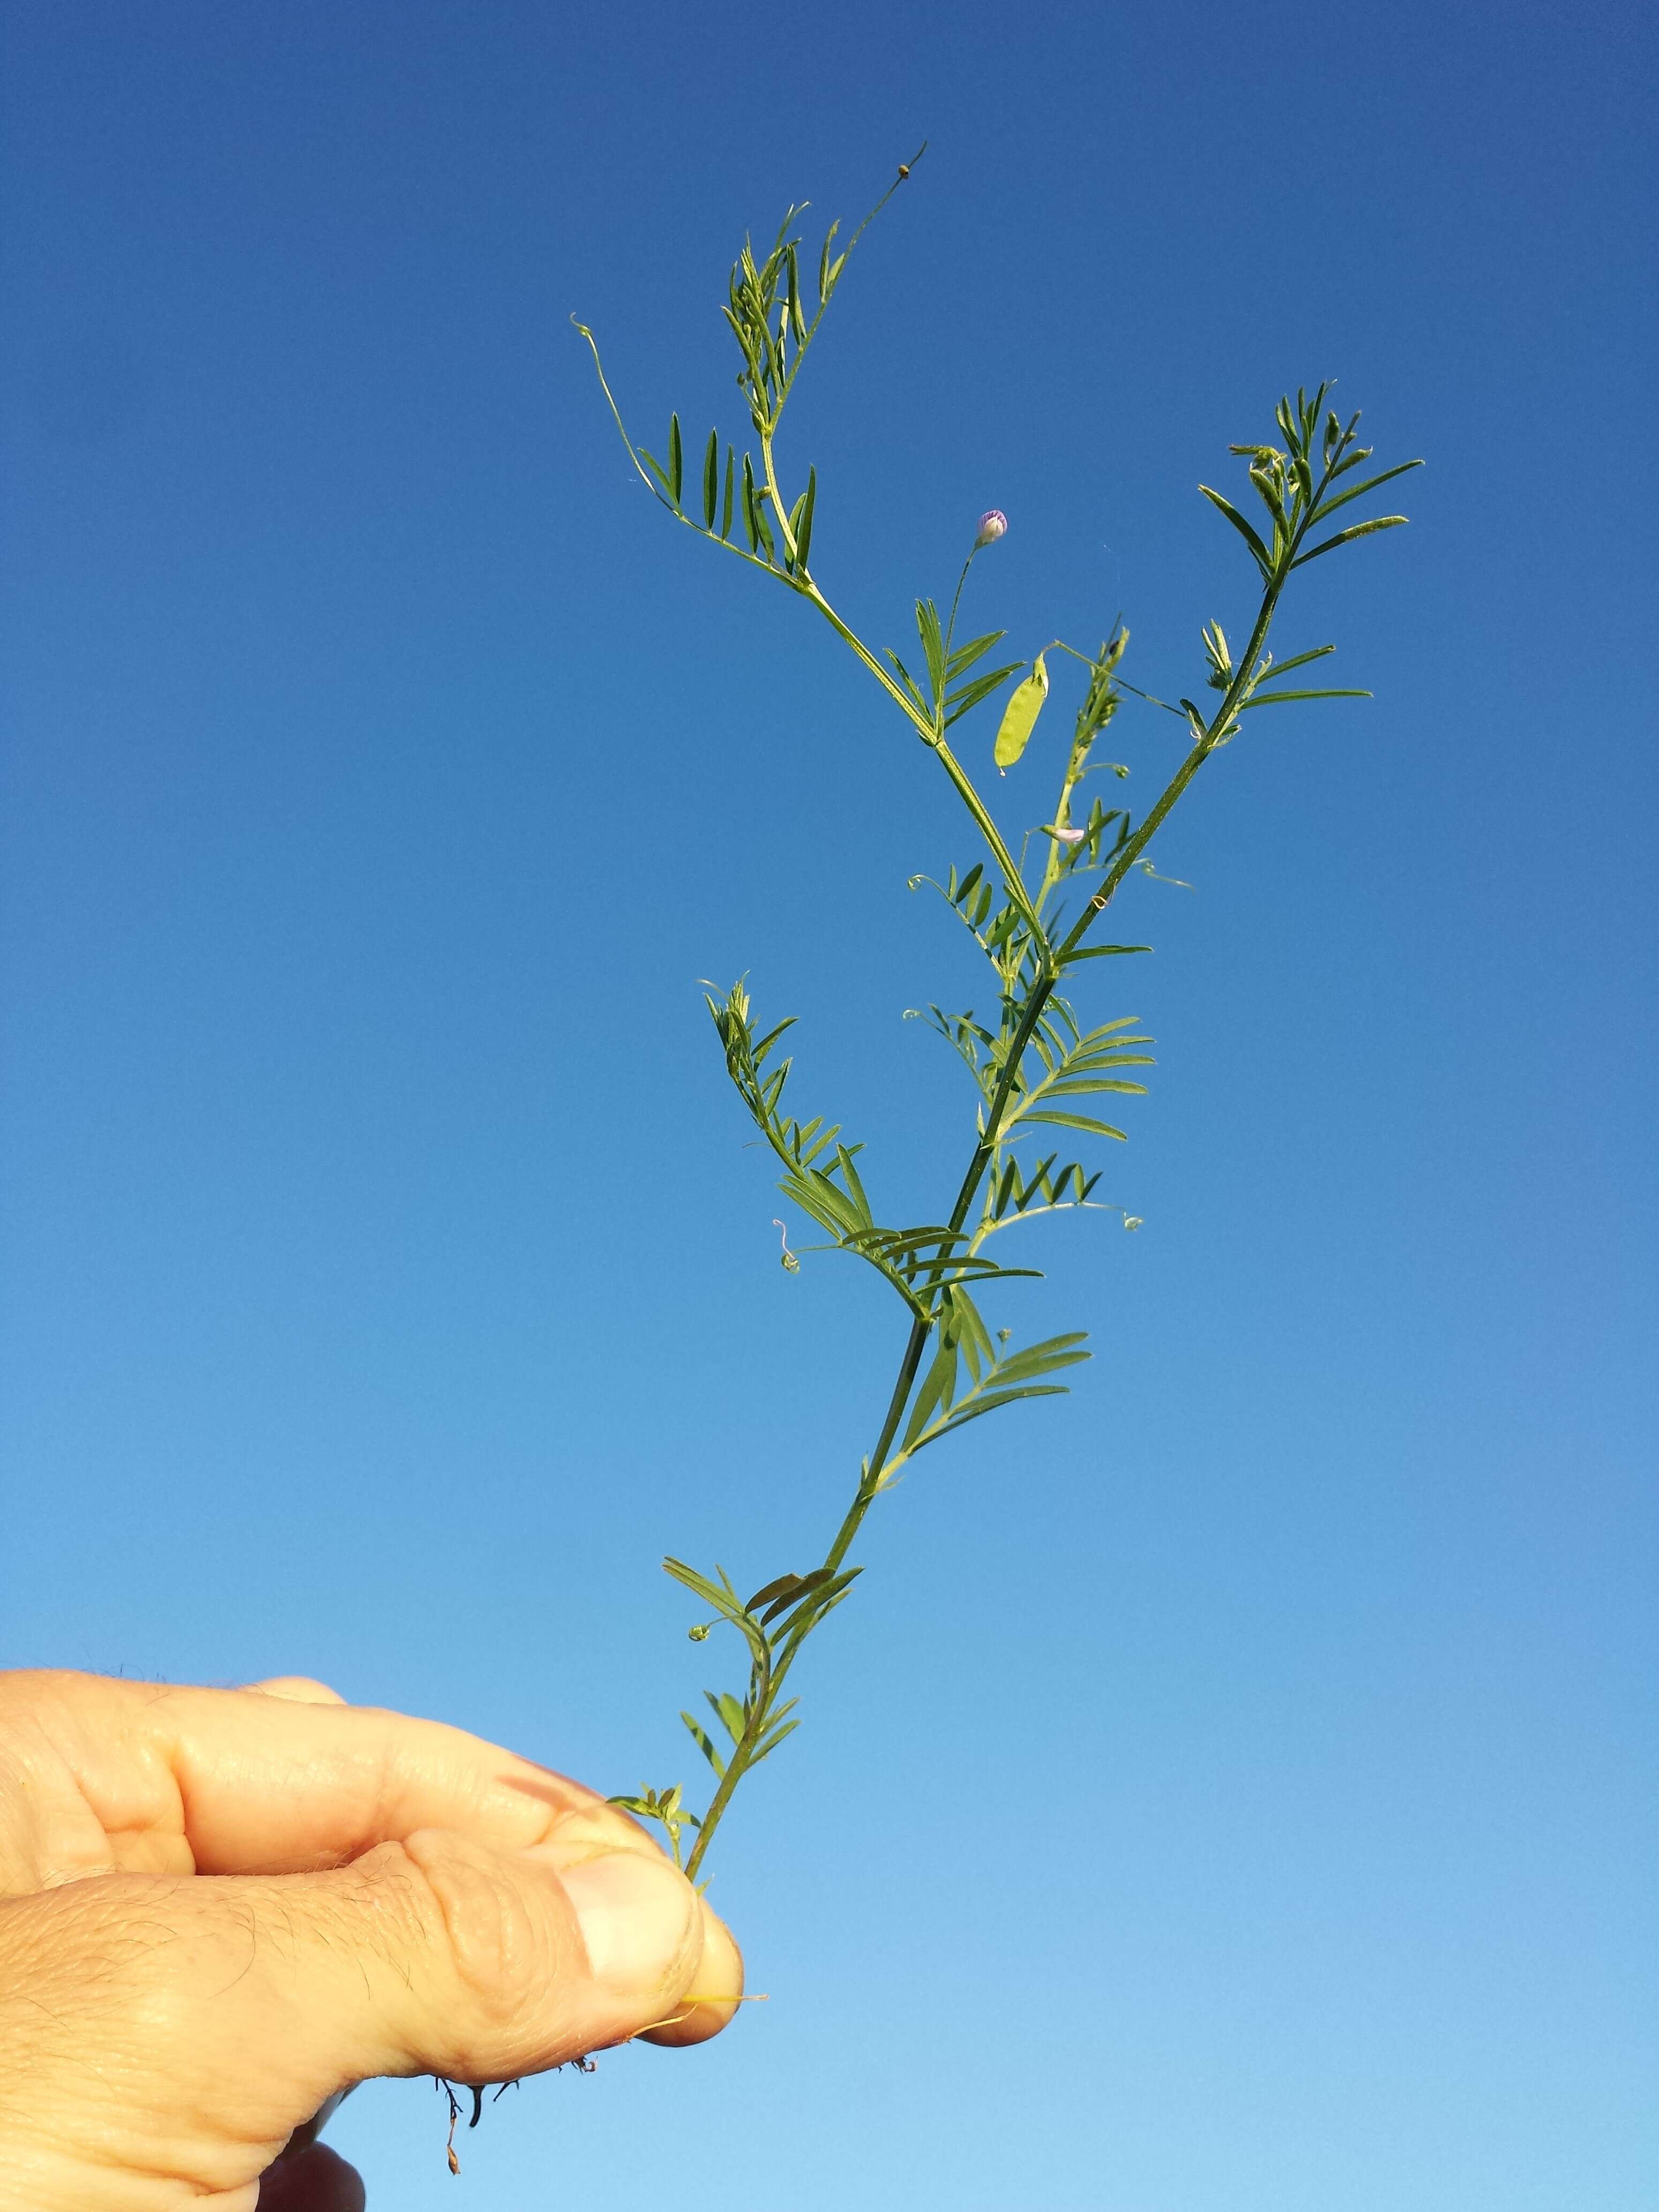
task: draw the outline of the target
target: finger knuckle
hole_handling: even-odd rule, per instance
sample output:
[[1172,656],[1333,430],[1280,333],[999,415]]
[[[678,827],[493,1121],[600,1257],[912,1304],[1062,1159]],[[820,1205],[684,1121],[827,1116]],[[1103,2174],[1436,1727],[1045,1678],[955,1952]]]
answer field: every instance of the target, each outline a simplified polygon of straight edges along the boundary
[[566,1965],[558,1930],[533,1886],[497,1854],[443,1833],[412,1836],[404,1848],[428,1894],[454,1991],[462,2002],[453,2019],[458,2033],[483,2051],[498,2051],[504,2038],[510,2040],[531,2029]]

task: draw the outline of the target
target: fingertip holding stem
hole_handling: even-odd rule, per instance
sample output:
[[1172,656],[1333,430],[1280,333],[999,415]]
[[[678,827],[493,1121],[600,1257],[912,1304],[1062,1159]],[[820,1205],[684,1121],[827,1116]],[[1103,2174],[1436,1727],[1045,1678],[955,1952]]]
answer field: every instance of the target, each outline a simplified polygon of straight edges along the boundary
[[707,2040],[724,2029],[736,2014],[743,1996],[744,1978],[742,1955],[729,1929],[712,1908],[699,1900],[702,1917],[702,1950],[692,1984],[673,2014],[659,2025],[643,2032],[641,2039],[667,2048],[683,2047]]
[[676,2046],[698,2043],[721,2031],[734,2014],[744,1987],[742,1958],[728,1929],[678,1869],[653,1849],[611,1851],[568,1867],[561,1877],[584,1944],[592,1979],[600,1992],[631,2014],[621,2036]]

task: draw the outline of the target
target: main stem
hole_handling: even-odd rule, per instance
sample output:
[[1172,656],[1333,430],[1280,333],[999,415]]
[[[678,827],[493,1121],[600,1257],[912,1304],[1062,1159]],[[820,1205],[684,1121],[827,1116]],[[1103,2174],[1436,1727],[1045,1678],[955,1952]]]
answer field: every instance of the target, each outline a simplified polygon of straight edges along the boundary
[[[1004,1117],[1018,1082],[1024,1057],[1069,954],[1073,953],[1226,732],[1268,634],[1276,605],[1302,536],[1299,532],[1267,586],[1250,638],[1219,708],[1138,829],[1133,833],[1059,948],[1053,947],[1023,880],[976,790],[938,733],[926,726],[893,679],[829,605],[810,579],[800,587],[935,750],[1003,872],[1006,887],[1030,928],[1037,968],[1008,1047],[992,1103],[948,1221],[951,1234],[960,1232],[998,1147]],[[914,1316],[880,1431],[842,1524],[821,1565],[831,1575],[839,1571],[872,1505],[938,1316]],[[779,1691],[801,1645],[799,1637],[787,1643],[770,1669],[702,1821],[684,1871],[694,1881],[720,1819],[764,1734]]]

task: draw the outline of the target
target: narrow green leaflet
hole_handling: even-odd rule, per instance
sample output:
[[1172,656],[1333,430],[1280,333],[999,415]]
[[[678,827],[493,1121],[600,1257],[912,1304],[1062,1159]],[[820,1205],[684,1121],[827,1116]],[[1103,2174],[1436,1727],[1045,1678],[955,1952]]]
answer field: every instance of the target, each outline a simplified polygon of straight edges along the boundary
[[817,475],[815,468],[809,472],[807,487],[792,513],[792,533],[795,541],[794,564],[798,572],[805,572],[808,566],[816,504],[817,489]]
[[705,1692],[705,1698],[726,1729],[734,1746],[741,1741],[745,1732],[748,1717],[741,1703],[730,1693]]
[[1404,526],[1408,519],[1402,515],[1391,515],[1375,519],[1340,531],[1298,556],[1291,565],[1293,568],[1302,566],[1340,546],[1377,532]]
[[716,513],[719,486],[719,432],[711,429],[705,453],[703,477],[704,529],[713,532]]
[[1284,691],[1273,693],[1258,693],[1243,702],[1237,711],[1242,713],[1261,707],[1280,703],[1328,699],[1367,698],[1375,696],[1367,690],[1351,689],[1327,689]]
[[1273,564],[1267,548],[1258,532],[1233,504],[1210,486],[1200,483],[1198,489],[1228,520],[1243,538],[1264,577],[1271,574]]
[[726,1761],[715,1747],[707,1730],[687,1711],[682,1711],[679,1717],[718,1778],[723,1778],[726,1769]]

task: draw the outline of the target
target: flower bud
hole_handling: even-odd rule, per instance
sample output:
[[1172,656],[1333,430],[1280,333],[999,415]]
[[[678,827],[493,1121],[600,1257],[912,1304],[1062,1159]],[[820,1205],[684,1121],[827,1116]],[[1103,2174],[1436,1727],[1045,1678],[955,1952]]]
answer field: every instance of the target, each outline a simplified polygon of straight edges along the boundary
[[982,548],[994,542],[1006,533],[1008,526],[1006,516],[1000,510],[992,509],[984,513],[979,520],[975,543],[975,550]]

